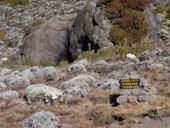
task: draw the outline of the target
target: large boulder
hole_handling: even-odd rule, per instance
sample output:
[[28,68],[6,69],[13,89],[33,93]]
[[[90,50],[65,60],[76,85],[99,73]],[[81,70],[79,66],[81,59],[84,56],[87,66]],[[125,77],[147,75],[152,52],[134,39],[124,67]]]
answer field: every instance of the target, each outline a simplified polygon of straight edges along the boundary
[[37,101],[44,101],[42,102],[47,103],[51,102],[49,103],[53,104],[55,103],[55,101],[59,101],[59,102],[63,100],[63,96],[62,91],[59,90],[59,89],[49,86],[47,86],[42,84],[39,84],[35,85],[31,85],[26,88],[24,93],[24,97],[28,104],[30,104]]
[[56,64],[60,61],[67,58],[67,54],[68,38],[69,31],[71,27],[72,26],[76,16],[76,14],[69,14],[71,15],[67,15],[59,17],[55,17],[50,20],[47,22],[41,25],[37,28],[34,28],[31,33],[24,38],[20,47],[19,54],[24,57],[27,58],[28,58],[38,63],[41,61],[46,61]]
[[95,3],[91,3],[91,1],[88,1],[84,8],[80,11],[71,30],[69,42],[69,54],[70,59],[74,60],[77,59],[78,55],[82,53],[83,51],[87,51],[89,47],[88,44],[90,44],[91,49],[96,50],[103,47],[110,47],[114,45],[108,40],[109,35],[109,31],[111,27],[111,25],[108,20],[107,21],[103,14],[105,12],[100,9],[101,8],[96,7],[96,5]]
[[23,126],[23,128],[58,128],[59,118],[52,113],[47,111],[48,112],[42,111],[38,112],[37,112],[30,117],[27,118],[23,120],[22,124]]
[[71,79],[62,83],[61,86],[64,91],[64,94],[68,97],[85,97],[87,96],[89,91],[91,90],[90,85],[93,85],[96,81],[96,79],[94,77],[87,74],[82,74],[84,75],[79,75],[74,78]]

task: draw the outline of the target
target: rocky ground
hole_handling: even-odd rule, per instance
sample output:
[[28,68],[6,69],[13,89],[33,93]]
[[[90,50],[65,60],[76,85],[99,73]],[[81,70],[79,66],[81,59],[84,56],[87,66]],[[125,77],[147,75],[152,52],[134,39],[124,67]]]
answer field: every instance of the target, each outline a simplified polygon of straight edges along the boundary
[[[105,38],[109,35],[104,32],[108,29],[109,23],[105,20],[100,19],[101,14],[99,8],[93,8],[95,2],[79,13],[86,1],[67,0],[63,1],[45,0],[40,1],[32,0],[29,6],[24,7],[19,5],[12,8],[0,1],[0,29],[6,29],[5,40],[0,41],[1,45],[0,50],[0,125],[1,128],[170,128],[170,61],[169,20],[161,24],[157,33],[152,33],[150,36],[157,34],[159,41],[146,41],[152,48],[145,51],[136,56],[130,53],[126,54],[122,57],[116,50],[115,46],[111,52],[109,48],[105,48],[105,51],[99,51],[99,54],[89,50],[73,62],[68,64],[64,61],[59,65],[39,64],[29,61],[31,60],[22,61],[16,53],[20,47],[16,46],[10,47],[6,44],[8,40],[18,39],[20,46],[23,42],[27,44],[23,51],[28,55],[36,60],[42,56],[48,55],[52,63],[57,55],[58,61],[68,58],[66,54],[69,46],[73,59],[79,52],[76,48],[83,47],[87,41],[93,41],[94,44],[99,43],[91,47],[95,48],[105,46],[107,40],[109,46],[112,47],[109,41]],[[137,78],[141,80],[141,85],[144,85],[144,88],[136,89],[119,89],[119,79],[130,79]],[[154,29],[155,23],[159,23],[161,16],[166,17],[165,13],[156,15],[158,17],[147,15],[159,4],[163,5],[164,3],[154,3],[145,11],[148,20]],[[32,26],[34,20],[39,18],[46,22],[37,28]],[[30,34],[26,35],[24,29],[26,27],[33,29]],[[73,37],[68,41],[67,33],[68,29]],[[91,27],[95,30],[95,34],[90,35]],[[84,39],[80,39],[83,35],[88,36]],[[84,22],[79,22],[83,16]],[[76,39],[82,40],[82,44]],[[72,42],[70,47],[68,43]],[[51,55],[57,53],[54,57]],[[28,53],[32,50],[35,52]],[[157,19],[152,22],[155,17]],[[29,42],[34,42],[33,45]],[[57,47],[54,42],[57,42]],[[60,58],[61,54],[63,58]]]

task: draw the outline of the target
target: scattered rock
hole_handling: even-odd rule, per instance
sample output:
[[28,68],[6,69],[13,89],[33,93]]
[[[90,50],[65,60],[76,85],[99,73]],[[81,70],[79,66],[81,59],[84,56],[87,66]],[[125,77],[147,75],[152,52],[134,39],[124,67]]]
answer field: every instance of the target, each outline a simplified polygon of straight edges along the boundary
[[35,66],[28,69],[25,69],[21,74],[26,77],[30,80],[34,80],[38,78],[39,78],[47,80],[54,80],[58,73],[58,70],[54,67],[51,66],[43,68],[38,66]]
[[99,73],[104,72],[105,72],[109,71],[109,67],[108,63],[104,60],[100,60],[92,64],[93,68],[94,71]]
[[119,80],[123,77],[123,72],[115,71],[114,71],[110,73],[109,72],[108,76],[110,79],[114,79]]
[[71,73],[83,72],[87,72],[87,71],[84,65],[80,64],[75,64],[71,65],[69,68],[68,66],[68,71]]
[[80,97],[85,97],[89,94],[88,93],[91,89],[90,90],[90,85],[93,85],[96,81],[97,80],[93,77],[89,75],[85,74],[86,75],[80,75],[61,84],[62,89],[63,89],[65,94],[69,97],[79,96]]
[[4,57],[2,59],[1,57],[1,62],[4,63],[8,61],[8,58]]
[[128,100],[127,97],[122,95],[123,96],[119,96],[116,100],[118,104],[123,104],[127,103]]
[[141,61],[145,61],[150,59],[150,51],[148,50],[144,52],[140,55],[139,60]]
[[0,97],[3,101],[7,101],[11,99],[18,98],[19,97],[19,93],[17,91],[10,90],[0,93]]
[[127,54],[126,53],[126,57],[130,59],[131,60],[138,60],[138,58],[133,54],[129,54],[131,53]]
[[119,88],[119,81],[118,80],[110,79],[108,80],[106,80],[98,83],[94,85],[94,87],[103,89],[104,90],[115,90]]
[[29,78],[28,80],[25,76],[18,74],[10,74],[6,76],[5,75],[3,81],[2,82],[6,84],[8,86],[26,86],[30,85],[30,83]]
[[42,111],[38,112],[37,112],[30,117],[27,118],[23,120],[22,124],[23,126],[23,128],[57,128],[59,123],[59,118],[52,113],[47,111],[48,112]]
[[24,97],[28,104],[32,104],[30,103],[38,101],[42,101],[45,103],[51,102],[49,103],[54,104],[56,100],[57,101],[62,101],[63,99],[63,95],[61,91],[56,88],[49,86],[47,86],[43,84],[38,84],[36,85],[31,85],[26,88],[24,93]]
[[158,36],[164,40],[169,40],[170,38],[169,34],[165,29],[161,29],[158,33]]
[[0,73],[0,76],[6,75],[11,73],[13,72],[9,69],[2,69]]
[[58,73],[58,70],[55,68],[51,66],[50,67],[46,67],[43,69],[42,70],[43,74],[43,78],[47,80],[54,80]]
[[88,63],[87,59],[83,59],[75,63],[77,64],[81,64],[85,66],[88,66],[89,65],[89,61]]
[[7,86],[5,84],[0,82],[0,92],[2,90],[6,90]]

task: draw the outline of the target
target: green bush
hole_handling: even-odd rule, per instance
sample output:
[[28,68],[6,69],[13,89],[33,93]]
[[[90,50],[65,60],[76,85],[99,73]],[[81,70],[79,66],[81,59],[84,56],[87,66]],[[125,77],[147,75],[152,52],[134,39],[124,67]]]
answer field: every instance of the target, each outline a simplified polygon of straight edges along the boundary
[[106,12],[108,13],[106,13],[109,18],[116,17],[111,15],[121,16],[120,15],[120,13],[123,9],[123,7],[120,1],[118,0],[116,0],[116,1],[108,3],[107,5],[106,3]]
[[17,5],[29,6],[27,5],[31,4],[29,2],[29,0],[1,0],[3,1],[10,4],[11,7],[13,7]]
[[129,8],[137,10],[142,10],[143,9],[149,4],[150,0],[121,0],[122,2],[123,7],[125,8]]
[[59,62],[58,66],[63,67],[65,67],[69,65],[69,62],[67,60],[63,60]]
[[146,36],[149,30],[149,26],[145,18],[145,16],[141,11],[137,11],[129,9],[124,9],[126,10],[122,11],[122,18],[120,22],[120,27],[124,29],[126,32],[128,39],[129,44],[139,42],[141,39],[142,38]]
[[28,58],[26,59],[22,59],[22,61],[23,65],[30,66],[36,66],[37,64],[33,61]]
[[[113,26],[110,30],[110,35],[109,37],[110,41],[114,43],[119,45],[123,43],[124,43],[124,39],[126,38],[129,45],[130,45],[133,43],[140,42],[141,39],[146,36],[149,30],[149,26],[145,18],[145,16],[141,10],[142,10],[149,4],[150,0],[99,0],[98,3],[101,7],[102,3],[106,13],[106,15],[110,21],[114,20],[113,25]],[[115,21],[115,17],[117,18]]]
[[34,27],[39,25],[45,22],[41,19],[35,19],[33,22],[32,26]]
[[5,40],[6,30],[0,30],[0,40]]
[[110,29],[110,33],[109,40],[115,44],[121,45],[120,44],[120,42],[123,42],[125,37],[126,37],[127,34],[124,29],[120,28],[120,26],[119,25],[115,25]]
[[161,21],[162,23],[168,21],[169,19],[168,18],[165,18]]
[[46,67],[49,66],[54,66],[55,68],[56,65],[51,63],[47,61],[42,61],[41,59],[40,64],[40,66]]
[[167,11],[167,15],[170,20],[170,7]]
[[154,10],[158,13],[162,13],[167,11],[167,8],[164,6],[159,6]]
[[18,43],[18,39],[11,39],[13,40],[8,40],[7,43],[8,47],[16,47],[16,46]]
[[129,45],[131,45],[133,43],[140,42],[141,39],[146,36],[146,35],[149,30],[149,26],[145,18],[145,15],[140,11],[138,11],[130,9],[126,9],[121,12],[122,17],[120,21],[119,20],[119,25],[113,25],[113,26],[110,31],[110,38],[109,36],[110,41],[116,44],[119,44],[119,46],[121,41],[121,45],[124,41],[124,38],[126,38]]

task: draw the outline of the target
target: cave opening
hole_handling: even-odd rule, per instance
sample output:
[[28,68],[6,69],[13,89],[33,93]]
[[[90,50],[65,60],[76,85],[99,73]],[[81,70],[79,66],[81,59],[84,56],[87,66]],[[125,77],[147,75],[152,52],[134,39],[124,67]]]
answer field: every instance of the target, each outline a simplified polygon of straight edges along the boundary
[[113,106],[111,107],[116,107],[120,104],[115,100],[121,95],[117,94],[112,94],[114,95],[110,95],[110,104]]

